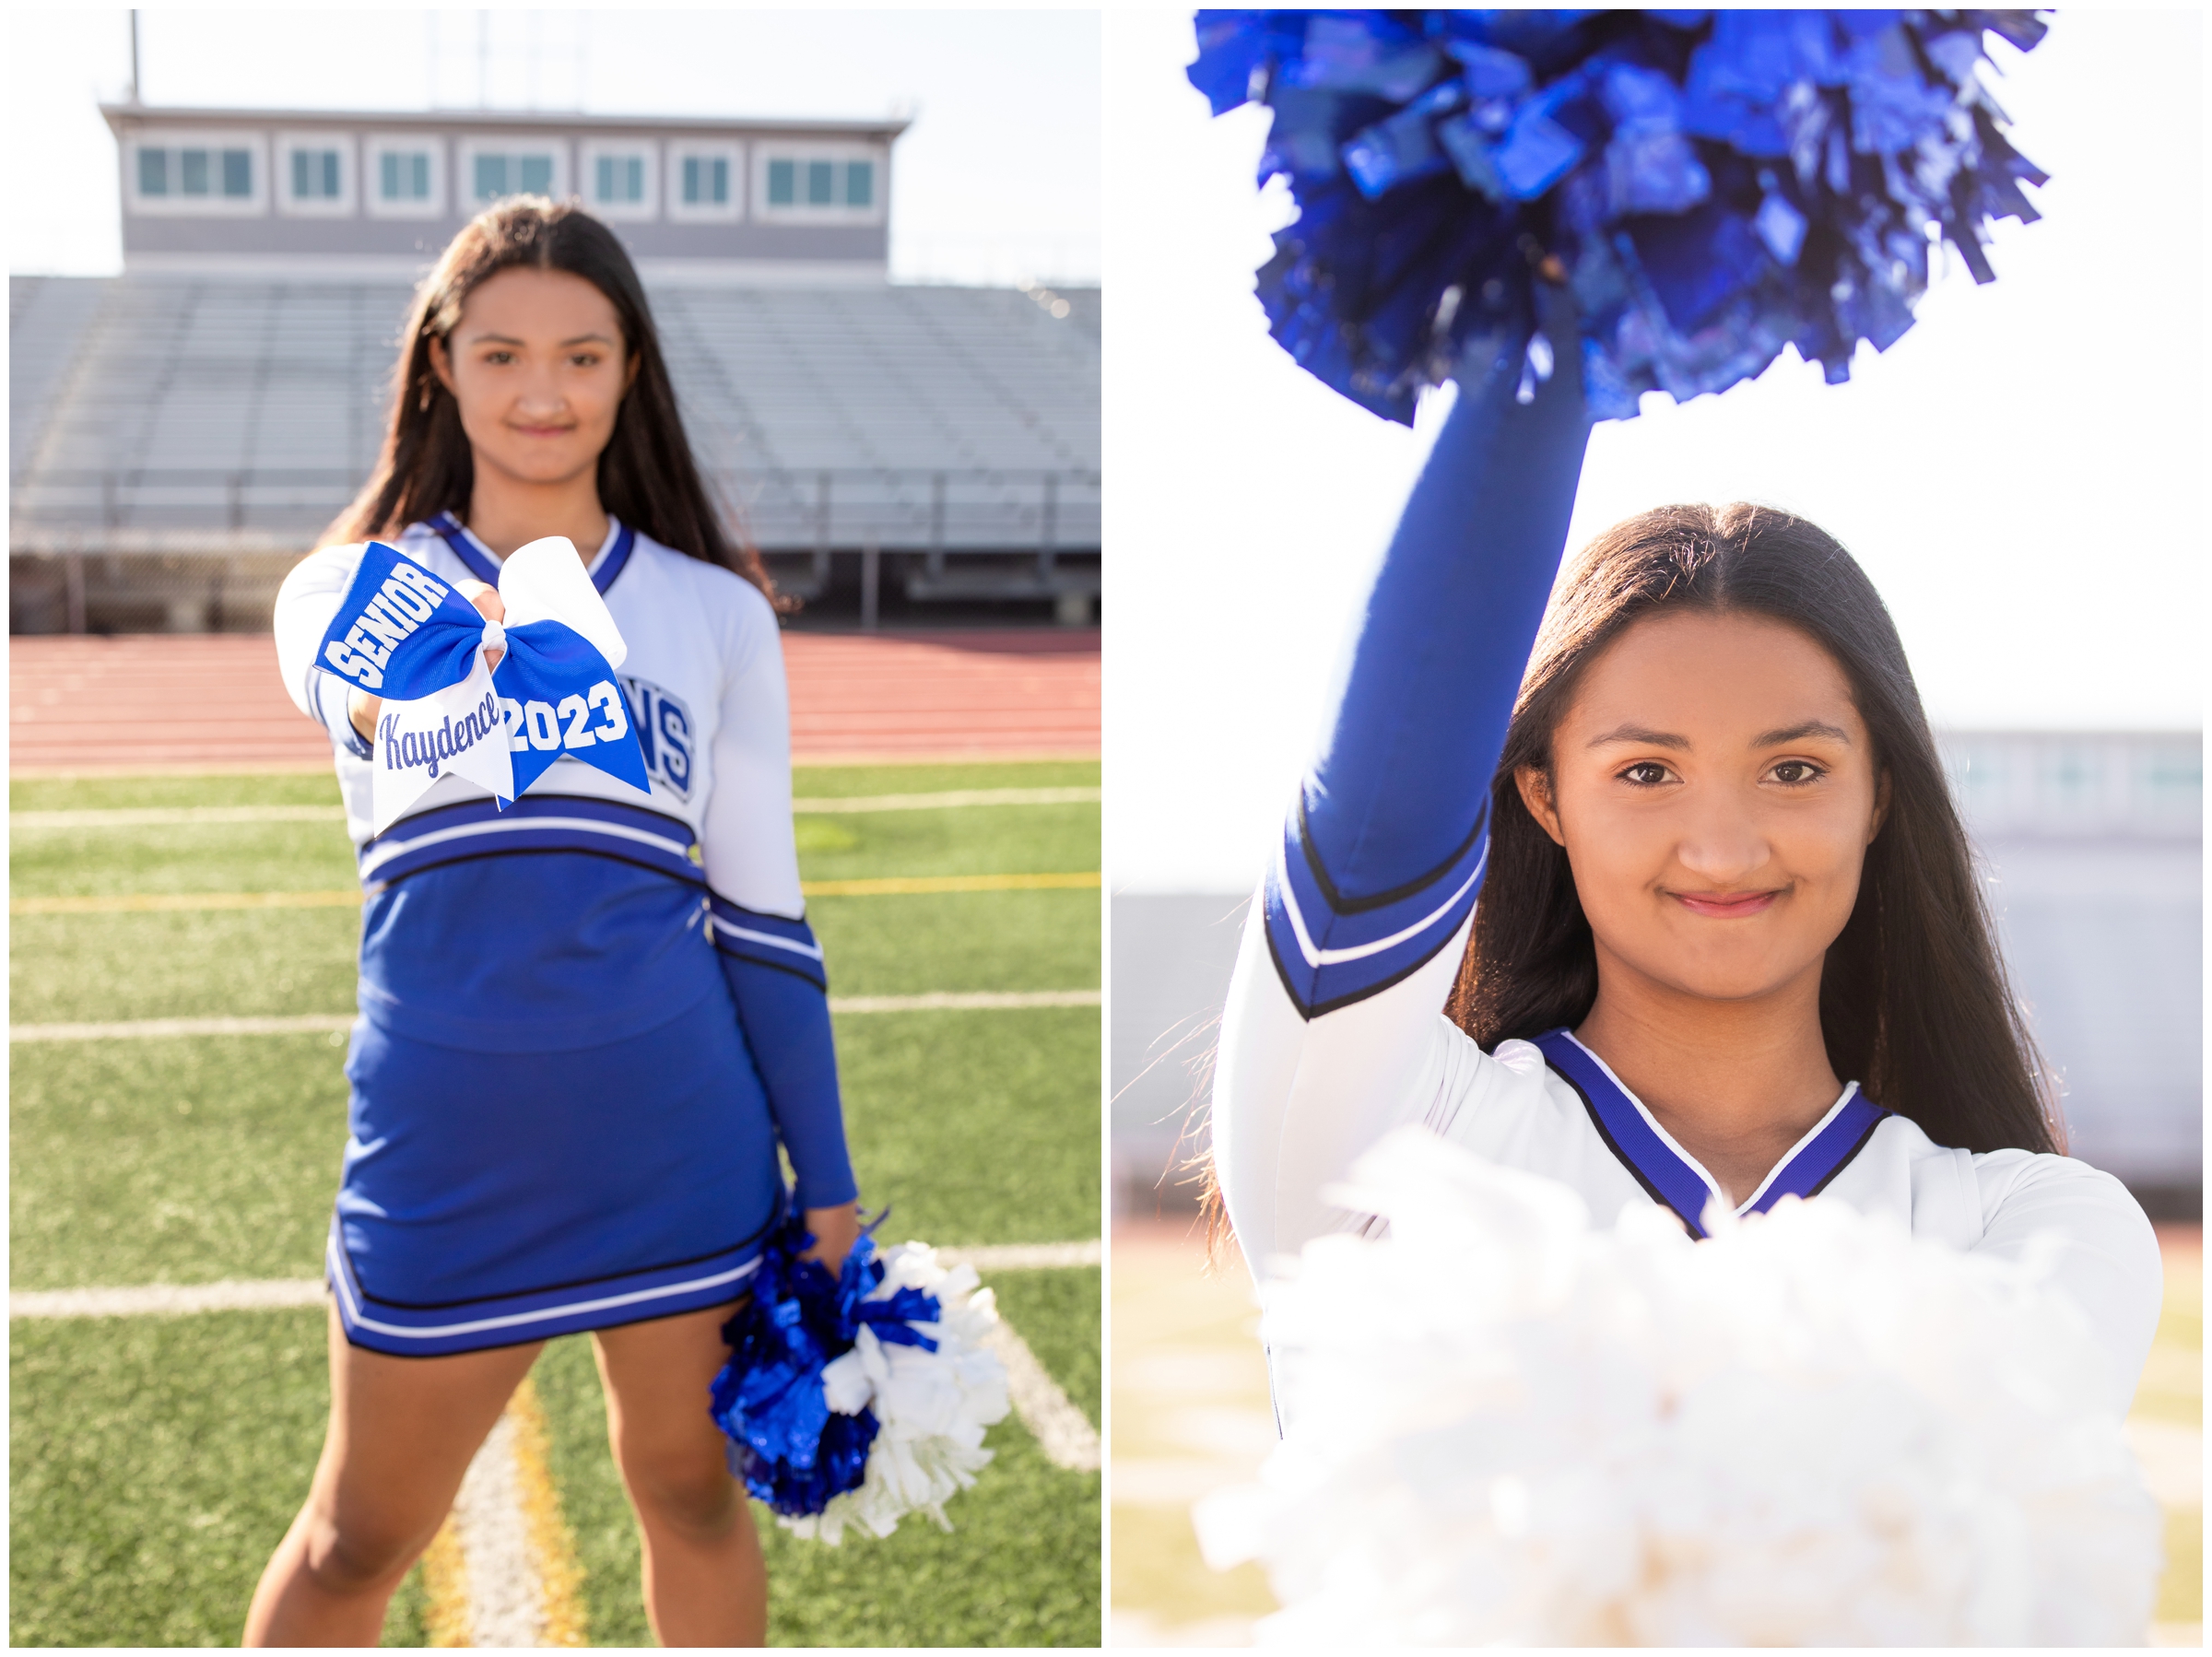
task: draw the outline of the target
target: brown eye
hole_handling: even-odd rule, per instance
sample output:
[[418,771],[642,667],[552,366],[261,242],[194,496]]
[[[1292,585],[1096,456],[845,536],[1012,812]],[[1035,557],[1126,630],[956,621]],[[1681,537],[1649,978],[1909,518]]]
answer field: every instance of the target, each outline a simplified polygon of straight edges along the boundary
[[1823,773],[1821,769],[1807,761],[1786,761],[1775,766],[1773,772],[1776,781],[1786,785],[1802,785],[1818,780]]
[[1636,786],[1644,787],[1655,786],[1665,781],[1667,774],[1665,768],[1656,762],[1641,762],[1629,768],[1621,774],[1623,780]]

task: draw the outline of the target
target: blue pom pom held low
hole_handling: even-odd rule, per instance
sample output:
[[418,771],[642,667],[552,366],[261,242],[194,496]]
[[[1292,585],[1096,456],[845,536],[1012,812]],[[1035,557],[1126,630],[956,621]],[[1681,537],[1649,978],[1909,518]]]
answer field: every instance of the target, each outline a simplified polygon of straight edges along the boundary
[[835,1545],[854,1525],[887,1537],[908,1512],[922,1511],[949,1531],[942,1505],[991,1460],[982,1431],[1009,1413],[1005,1369],[981,1344],[996,1317],[989,1291],[978,1289],[971,1267],[938,1267],[926,1245],[910,1243],[880,1251],[873,1236],[888,1212],[868,1224],[835,1275],[805,1253],[816,1242],[795,1212],[781,1226],[764,1251],[748,1299],[722,1332],[733,1356],[712,1381],[711,1414],[728,1440],[731,1469],[788,1530]]

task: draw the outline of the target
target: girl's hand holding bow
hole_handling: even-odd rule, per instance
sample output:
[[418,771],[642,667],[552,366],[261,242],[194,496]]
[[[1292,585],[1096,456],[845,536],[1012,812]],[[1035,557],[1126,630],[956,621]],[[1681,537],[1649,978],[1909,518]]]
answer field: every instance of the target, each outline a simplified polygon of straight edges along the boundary
[[[359,689],[349,692],[347,710],[350,722],[364,740],[371,739],[382,704],[381,697]],[[488,620],[504,621],[505,607],[498,589],[487,583],[472,580],[456,582],[456,590],[470,601]],[[487,667],[495,669],[504,654],[504,648],[493,647],[486,652]]]

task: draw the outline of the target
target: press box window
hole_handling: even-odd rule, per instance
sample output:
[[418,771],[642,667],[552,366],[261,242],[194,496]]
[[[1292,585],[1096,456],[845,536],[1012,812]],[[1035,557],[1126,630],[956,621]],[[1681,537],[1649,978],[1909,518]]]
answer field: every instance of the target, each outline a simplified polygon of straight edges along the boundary
[[685,204],[694,206],[725,206],[729,199],[729,163],[726,158],[686,157],[682,163],[682,198]]
[[550,194],[552,187],[553,159],[549,155],[477,154],[474,159],[474,192],[478,202],[489,202],[512,194]]
[[339,152],[333,150],[294,149],[290,154],[292,194],[296,200],[337,199],[341,194]]
[[249,198],[252,194],[252,153],[245,149],[176,148],[143,147],[139,151],[139,194],[150,197],[209,197]]
[[644,162],[641,157],[599,156],[595,162],[595,200],[608,204],[637,204],[644,200]]
[[874,206],[873,163],[865,160],[845,161],[771,159],[768,165],[769,206],[788,206],[868,208]]
[[380,187],[382,199],[392,202],[427,201],[430,194],[430,159],[428,153],[386,151],[380,156]]

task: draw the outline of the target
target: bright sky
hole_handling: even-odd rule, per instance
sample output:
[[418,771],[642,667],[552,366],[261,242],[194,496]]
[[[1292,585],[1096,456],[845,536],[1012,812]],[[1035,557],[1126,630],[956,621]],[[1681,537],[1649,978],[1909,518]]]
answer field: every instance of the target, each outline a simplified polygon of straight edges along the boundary
[[[148,103],[368,109],[581,107],[590,113],[879,117],[898,107],[916,117],[895,152],[891,263],[900,279],[1094,281],[1098,276],[1100,151],[1100,25],[1096,11],[896,11],[780,10],[424,12],[300,9],[239,11],[160,8],[141,13],[142,95]],[[11,142],[9,269],[18,273],[107,274],[120,269],[113,141],[94,105],[122,99],[130,76],[127,12],[12,6],[6,76]]]
[[[1674,500],[1749,499],[1788,506],[1836,534],[1867,569],[1895,615],[1935,723],[1962,728],[2198,727],[2205,667],[2203,19],[2196,14],[2062,11],[2032,55],[2010,54],[2001,90],[2020,148],[2054,176],[2039,196],[2043,223],[1999,228],[1994,286],[1978,289],[1961,269],[1931,292],[1911,334],[1838,389],[1791,358],[1754,383],[1677,408],[1654,394],[1641,416],[1594,434],[1571,535],[1576,544],[1630,513]],[[1265,114],[1248,107],[1215,122],[1181,72],[1194,53],[1187,19],[1117,12],[1107,18],[1107,239],[1112,301],[1108,356],[1107,865],[1116,891],[1243,891],[1255,880],[1318,723],[1321,690],[1441,409],[1411,433],[1369,416],[1296,369],[1270,339],[1250,285],[1272,221],[1252,186]]]

